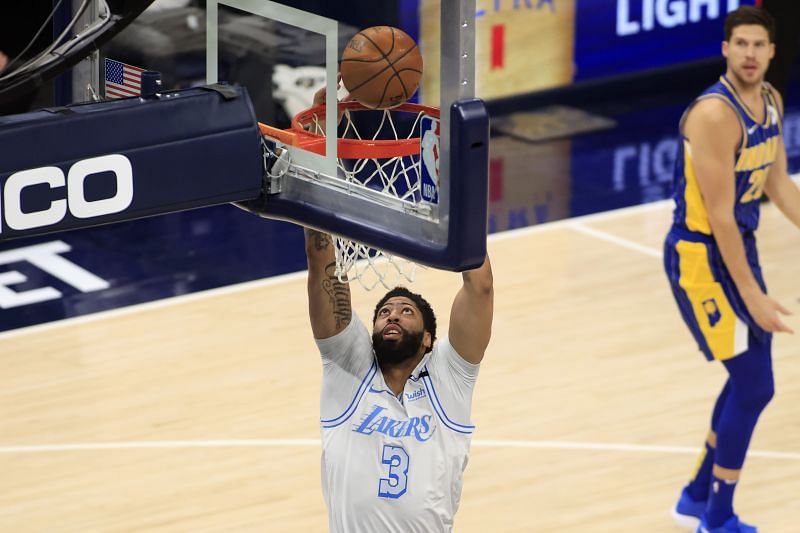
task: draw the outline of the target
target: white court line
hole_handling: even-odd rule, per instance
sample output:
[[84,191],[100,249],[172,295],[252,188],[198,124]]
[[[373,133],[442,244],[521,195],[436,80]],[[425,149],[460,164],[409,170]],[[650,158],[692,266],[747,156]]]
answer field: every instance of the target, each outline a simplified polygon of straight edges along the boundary
[[[609,451],[672,454],[699,454],[701,448],[670,446],[628,444],[622,443],[618,444],[610,443],[587,443],[563,441],[521,441],[499,440],[473,440],[472,445],[479,447],[495,447],[537,449]],[[800,453],[750,450],[746,453],[748,457],[793,460],[800,460]]]
[[13,337],[32,333],[36,333],[53,329],[97,321],[108,318],[112,318],[149,310],[157,309],[227,294],[235,293],[289,282],[300,279],[305,279],[308,272],[304,270],[230,285],[162,299],[84,315],[33,325],[4,332],[0,332],[0,341]]
[[576,223],[566,226],[571,229],[621,246],[657,258],[662,258],[663,255],[661,251],[641,245],[633,241],[622,238],[610,233],[585,226],[581,224]]
[[513,229],[494,234],[488,236],[488,241],[500,241],[525,236],[531,234],[567,228],[577,223],[585,223],[616,219],[627,215],[650,212],[669,208],[672,204],[672,200],[662,200],[654,202],[621,208],[613,210],[596,213],[563,219],[555,221],[541,223],[536,225]]
[[[0,446],[0,454],[20,454],[89,451],[210,448],[247,447],[320,447],[322,442],[318,439],[237,439],[233,440],[186,440],[164,441],[141,441],[34,445]],[[601,451],[670,454],[698,454],[701,448],[689,447],[648,445],[618,443],[603,443],[559,441],[493,440],[476,439],[471,442],[473,447],[495,448]],[[800,461],[800,453],[788,452],[760,451],[752,450],[747,453],[748,457],[754,457],[785,460]]]
[[[673,200],[662,200],[655,202],[626,208],[558,221],[552,224],[550,229],[557,224],[574,230],[642,253],[657,258],[663,258],[663,252],[617,236],[613,234],[583,225],[588,222],[618,218],[619,216],[634,213],[653,211],[671,204]],[[796,183],[800,183],[800,172],[790,176]],[[537,229],[534,227],[522,229]]]
[[[288,283],[307,276],[307,270],[300,271],[216,288],[139,304],[132,305],[111,310],[98,312],[0,332],[0,341],[14,337],[46,331],[63,327],[89,323],[109,318],[114,318],[185,303],[284,283]],[[612,219],[635,213],[651,211],[666,207],[672,200],[664,200],[656,202],[622,208],[615,210],[544,223],[538,225],[510,230],[488,236],[488,241],[500,241],[512,238],[521,238],[531,234],[573,227],[579,222],[587,222]]]
[[122,450],[167,449],[208,448],[243,447],[305,447],[309,446],[320,447],[321,443],[320,439],[246,439],[222,440],[187,440],[165,441],[96,442],[41,445],[30,445],[0,446],[0,454],[19,454],[82,451]]
[[[306,270],[231,285],[129,306],[121,308],[89,314],[16,329],[0,333],[0,341],[13,337],[73,325],[87,323],[100,320],[189,302],[226,294],[231,294],[252,289],[288,282],[304,278],[307,274]],[[578,227],[585,228],[584,223],[619,218],[630,214],[654,211],[671,206],[672,200],[668,199],[650,203],[560,220],[502,232],[488,236],[489,241],[499,241],[526,236],[530,234],[567,228],[578,229]],[[794,181],[800,184],[800,172],[790,176]],[[652,250],[643,247],[648,255],[652,254]]]

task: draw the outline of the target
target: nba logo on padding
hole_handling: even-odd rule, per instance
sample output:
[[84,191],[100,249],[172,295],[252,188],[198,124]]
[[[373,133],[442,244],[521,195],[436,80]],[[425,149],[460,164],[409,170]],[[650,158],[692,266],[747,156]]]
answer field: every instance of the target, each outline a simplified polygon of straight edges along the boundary
[[423,114],[420,123],[420,139],[421,161],[420,169],[422,190],[421,194],[424,201],[434,204],[438,204],[438,193],[440,153],[439,141],[440,137],[440,120]]
[[706,299],[702,303],[703,308],[708,317],[710,326],[713,327],[718,323],[721,318],[721,314],[714,298]]

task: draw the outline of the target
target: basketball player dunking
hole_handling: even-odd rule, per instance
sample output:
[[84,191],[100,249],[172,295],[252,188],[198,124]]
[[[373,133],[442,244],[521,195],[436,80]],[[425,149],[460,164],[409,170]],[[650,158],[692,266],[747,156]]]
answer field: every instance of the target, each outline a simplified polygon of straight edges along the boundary
[[470,421],[473,387],[490,337],[493,312],[493,280],[488,256],[480,268],[463,272],[463,284],[452,305],[448,335],[436,341],[436,320],[432,308],[421,296],[399,286],[380,298],[373,314],[371,331],[352,311],[349,285],[336,279],[334,245],[330,236],[307,228],[305,234],[309,273],[308,282],[309,313],[312,330],[322,356],[323,370],[321,401],[322,463],[322,488],[329,514],[330,531],[335,533],[414,532],[451,532],[458,505],[474,427]]

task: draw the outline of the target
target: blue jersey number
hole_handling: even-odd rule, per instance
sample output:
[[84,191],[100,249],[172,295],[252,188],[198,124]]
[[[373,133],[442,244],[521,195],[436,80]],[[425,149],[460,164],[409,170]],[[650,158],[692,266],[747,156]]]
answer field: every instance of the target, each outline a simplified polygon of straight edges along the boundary
[[386,465],[387,473],[387,477],[380,478],[378,496],[388,498],[399,498],[406,492],[408,479],[409,457],[406,451],[401,446],[384,445],[382,453],[382,463]]

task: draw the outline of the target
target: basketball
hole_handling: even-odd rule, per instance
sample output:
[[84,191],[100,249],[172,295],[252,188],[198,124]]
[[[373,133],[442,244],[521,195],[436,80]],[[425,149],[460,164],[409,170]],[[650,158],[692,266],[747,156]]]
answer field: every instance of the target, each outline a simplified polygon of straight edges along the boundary
[[395,107],[405,102],[416,92],[421,79],[423,62],[421,53],[414,40],[400,29],[388,26],[378,26],[363,29],[351,39],[344,50],[341,60],[340,71],[343,84],[353,98],[368,108],[383,109]]

